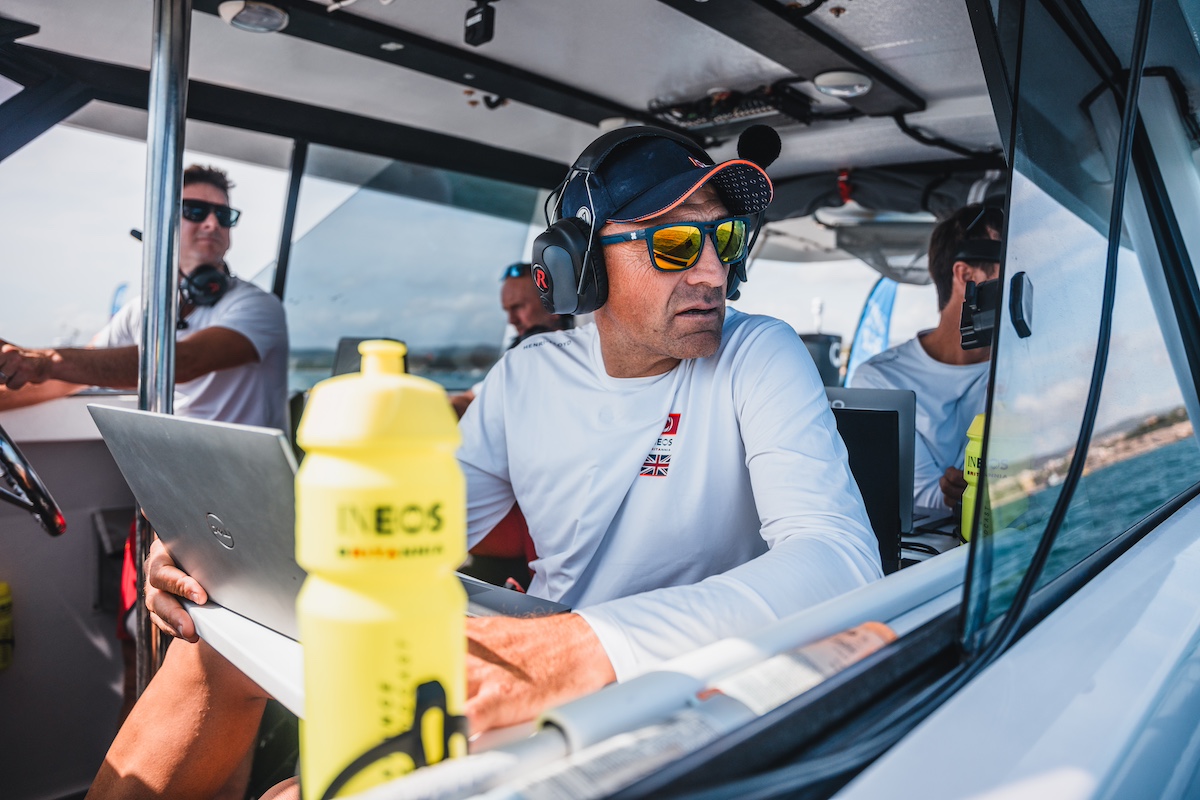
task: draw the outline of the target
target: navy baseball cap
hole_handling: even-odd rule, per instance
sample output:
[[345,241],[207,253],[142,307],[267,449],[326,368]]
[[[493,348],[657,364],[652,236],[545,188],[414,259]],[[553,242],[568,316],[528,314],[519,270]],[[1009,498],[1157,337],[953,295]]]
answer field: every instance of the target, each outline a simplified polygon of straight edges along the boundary
[[562,193],[558,217],[578,217],[589,223],[593,218],[598,226],[606,222],[627,223],[648,220],[668,212],[705,184],[711,182],[731,215],[754,215],[765,209],[772,199],[773,189],[770,179],[759,166],[748,160],[736,159],[714,165],[709,158],[702,159],[682,144],[664,136],[646,135],[623,142],[606,155],[592,174],[577,173],[568,182]]

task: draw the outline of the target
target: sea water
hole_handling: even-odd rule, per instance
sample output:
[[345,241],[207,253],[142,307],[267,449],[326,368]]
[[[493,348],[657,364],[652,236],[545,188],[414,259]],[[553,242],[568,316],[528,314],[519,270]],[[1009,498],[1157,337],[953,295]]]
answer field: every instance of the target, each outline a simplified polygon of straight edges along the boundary
[[[1082,476],[1073,495],[1046,567],[1037,584],[1043,586],[1095,552],[1200,479],[1200,446],[1193,435],[1181,440],[1109,465]],[[982,581],[990,590],[988,619],[993,618],[1008,608],[1011,598],[1027,569],[1062,489],[1061,485],[1043,489],[1017,501],[1026,505],[1025,510],[1012,521],[1009,528],[995,532],[991,538],[992,556],[991,579]]]

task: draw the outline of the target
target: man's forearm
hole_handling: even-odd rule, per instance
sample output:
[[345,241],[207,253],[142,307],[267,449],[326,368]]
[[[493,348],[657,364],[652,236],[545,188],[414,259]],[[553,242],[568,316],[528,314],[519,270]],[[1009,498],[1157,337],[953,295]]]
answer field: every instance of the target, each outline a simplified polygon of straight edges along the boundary
[[71,383],[125,389],[136,389],[138,381],[138,350],[134,345],[116,348],[87,349],[81,348],[67,348],[50,351],[58,357],[51,356],[50,378]]
[[94,349],[71,348],[55,349],[24,349],[7,344],[0,348],[0,371],[3,381],[10,389],[19,390],[26,386],[54,381],[83,386],[95,385],[115,388],[130,389],[137,387],[138,369],[138,352],[135,346]]
[[30,406],[76,393],[85,387],[81,385],[54,380],[50,380],[40,384],[31,384],[18,391],[10,390],[0,385],[0,411],[6,411]]
[[603,646],[618,679],[624,681],[668,659],[723,638],[743,634],[858,587],[881,576],[877,556],[863,551],[855,540],[836,533],[799,535],[777,543],[770,551],[728,571],[695,584],[667,587],[576,610],[589,624]]

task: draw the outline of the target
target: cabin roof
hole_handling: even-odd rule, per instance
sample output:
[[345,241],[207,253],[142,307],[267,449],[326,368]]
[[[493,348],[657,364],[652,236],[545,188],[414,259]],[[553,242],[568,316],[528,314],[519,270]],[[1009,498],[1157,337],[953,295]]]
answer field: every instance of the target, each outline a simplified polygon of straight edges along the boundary
[[[566,165],[599,131],[599,120],[649,121],[654,106],[703,100],[715,89],[749,93],[782,80],[812,78],[800,72],[856,58],[876,75],[876,91],[897,89],[874,109],[909,108],[908,123],[974,151],[996,150],[1000,141],[965,4],[957,0],[926,0],[916,5],[882,0],[839,0],[822,3],[801,19],[775,0],[728,0],[723,4],[678,0],[565,0],[537,3],[527,0],[495,2],[495,39],[477,48],[463,43],[463,19],[471,1],[413,0],[385,5],[377,0],[361,0],[332,14],[309,0],[285,0],[293,23],[280,34],[255,34],[233,29],[216,16],[217,0],[195,0],[189,73],[194,80],[427,130]],[[144,70],[149,67],[153,4],[114,0],[8,0],[4,15],[40,26],[20,44]],[[908,137],[887,114],[801,123],[781,115],[769,120],[784,136],[783,155],[769,170],[775,180],[816,172],[955,157]],[[812,101],[819,116],[853,109],[841,101],[825,98],[802,79],[792,86]],[[708,141],[715,157],[733,156],[736,124]],[[84,124],[113,127],[94,112]],[[397,51],[379,49],[384,39],[406,45]]]

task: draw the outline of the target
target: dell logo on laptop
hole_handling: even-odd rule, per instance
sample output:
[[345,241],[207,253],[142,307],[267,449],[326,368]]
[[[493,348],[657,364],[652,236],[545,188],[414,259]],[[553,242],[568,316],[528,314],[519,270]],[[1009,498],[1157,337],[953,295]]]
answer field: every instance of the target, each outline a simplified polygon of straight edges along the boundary
[[206,517],[210,530],[224,548],[233,549],[234,545],[233,535],[226,529],[224,524],[216,515],[209,513]]

